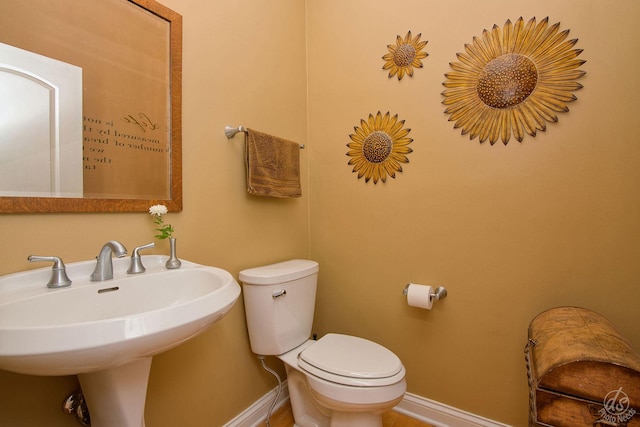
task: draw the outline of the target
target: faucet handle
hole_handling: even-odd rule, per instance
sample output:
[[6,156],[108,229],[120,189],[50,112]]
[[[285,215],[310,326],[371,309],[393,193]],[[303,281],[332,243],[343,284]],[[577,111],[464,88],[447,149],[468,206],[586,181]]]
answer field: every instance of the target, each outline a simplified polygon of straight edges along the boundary
[[145,245],[139,246],[134,249],[131,258],[131,263],[129,268],[127,271],[128,274],[135,274],[144,272],[146,270],[142,263],[140,254],[139,253],[141,250],[155,247],[155,243],[152,242]]
[[31,255],[27,258],[29,262],[48,261],[53,262],[52,273],[51,277],[47,285],[48,288],[58,288],[70,286],[72,282],[69,278],[66,273],[66,268],[61,258],[54,256],[37,256]]

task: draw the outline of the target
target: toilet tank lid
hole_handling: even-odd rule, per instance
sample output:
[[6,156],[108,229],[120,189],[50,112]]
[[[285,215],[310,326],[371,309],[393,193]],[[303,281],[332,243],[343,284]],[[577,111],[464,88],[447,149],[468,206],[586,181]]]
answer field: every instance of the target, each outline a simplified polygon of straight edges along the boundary
[[317,273],[320,267],[316,261],[300,259],[295,259],[268,265],[252,268],[244,270],[239,273],[239,280],[245,284],[260,285],[268,285],[282,283],[298,279]]

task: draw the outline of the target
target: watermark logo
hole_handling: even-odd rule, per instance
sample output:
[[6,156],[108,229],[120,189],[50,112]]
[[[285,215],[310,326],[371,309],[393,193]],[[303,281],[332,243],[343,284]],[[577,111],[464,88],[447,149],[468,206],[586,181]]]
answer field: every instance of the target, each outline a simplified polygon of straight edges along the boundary
[[615,425],[627,423],[636,413],[636,410],[630,407],[629,397],[623,391],[621,386],[619,389],[610,391],[605,397],[603,401],[603,407],[597,411],[597,415],[601,418],[597,421],[603,421]]

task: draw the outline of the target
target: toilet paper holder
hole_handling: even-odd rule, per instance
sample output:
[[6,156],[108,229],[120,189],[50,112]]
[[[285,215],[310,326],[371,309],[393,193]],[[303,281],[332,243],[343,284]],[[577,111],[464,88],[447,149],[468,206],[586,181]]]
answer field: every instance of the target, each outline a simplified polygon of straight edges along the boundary
[[[435,288],[433,292],[429,295],[432,300],[439,300],[444,299],[447,295],[447,291],[445,287],[440,286],[440,287]],[[410,283],[407,283],[407,284],[403,290],[403,295],[407,296]]]

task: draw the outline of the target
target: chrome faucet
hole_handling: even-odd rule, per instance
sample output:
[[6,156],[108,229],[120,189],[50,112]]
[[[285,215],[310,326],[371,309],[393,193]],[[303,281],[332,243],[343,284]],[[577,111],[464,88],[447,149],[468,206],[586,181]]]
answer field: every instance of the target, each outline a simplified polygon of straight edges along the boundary
[[127,251],[123,244],[115,240],[111,240],[104,244],[97,258],[97,263],[95,268],[90,277],[90,281],[103,281],[113,279],[113,270],[112,255],[119,257],[124,257],[127,253]]

